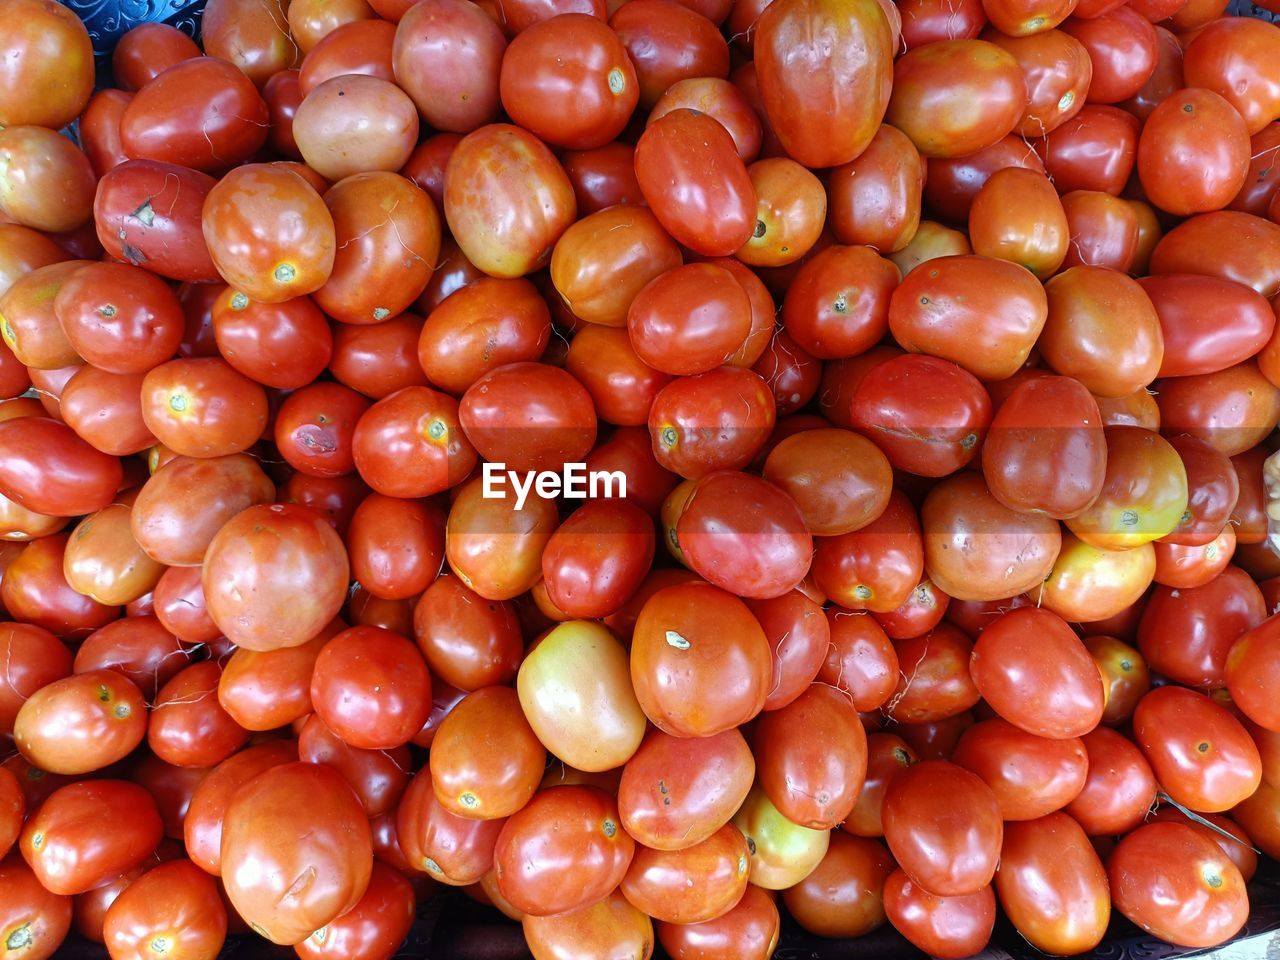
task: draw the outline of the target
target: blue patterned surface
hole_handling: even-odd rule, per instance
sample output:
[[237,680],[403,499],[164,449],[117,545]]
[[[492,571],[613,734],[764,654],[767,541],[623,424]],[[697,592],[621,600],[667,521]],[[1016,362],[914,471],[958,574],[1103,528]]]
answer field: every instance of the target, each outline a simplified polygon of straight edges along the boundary
[[109,85],[111,53],[118,38],[131,28],[140,24],[152,22],[166,23],[179,29],[198,40],[200,16],[206,0],[60,0],[78,15],[85,24],[94,47],[100,85]]

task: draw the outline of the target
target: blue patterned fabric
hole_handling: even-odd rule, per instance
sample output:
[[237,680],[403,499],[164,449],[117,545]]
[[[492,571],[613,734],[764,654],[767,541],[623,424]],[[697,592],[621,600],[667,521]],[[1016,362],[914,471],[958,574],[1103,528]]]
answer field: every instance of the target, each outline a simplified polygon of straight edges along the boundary
[[118,38],[131,28],[143,23],[154,22],[166,23],[199,40],[200,17],[206,0],[60,0],[78,15],[85,24],[94,47],[99,85],[109,85],[111,73],[110,63],[112,51]]

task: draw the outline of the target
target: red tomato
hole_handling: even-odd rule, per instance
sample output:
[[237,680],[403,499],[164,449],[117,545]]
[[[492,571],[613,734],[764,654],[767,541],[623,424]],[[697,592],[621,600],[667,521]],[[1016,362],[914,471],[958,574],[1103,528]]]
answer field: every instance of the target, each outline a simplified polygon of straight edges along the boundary
[[887,916],[894,927],[916,947],[944,960],[962,960],[983,950],[989,942],[994,925],[996,910],[995,895],[989,885],[974,893],[956,896],[940,896],[933,894],[911,879],[900,867],[887,878],[884,889],[884,903]]
[[0,861],[0,888],[5,890],[6,896],[0,908],[0,931],[5,937],[6,951],[27,960],[45,960],[55,954],[71,928],[73,905],[70,897],[49,892],[18,854],[14,854]]
[[664,949],[676,960],[766,960],[772,956],[779,940],[780,919],[773,895],[750,883],[739,904],[719,918],[695,924],[678,924],[658,923],[657,936]]
[[1228,101],[1210,90],[1188,89],[1174,94],[1158,104],[1144,124],[1138,145],[1137,162],[1139,176],[1147,198],[1162,210],[1181,216],[1220,209],[1236,196],[1244,185],[1250,162],[1249,132],[1240,116]]
[[156,756],[168,763],[183,767],[208,768],[226,759],[246,742],[249,735],[221,705],[217,694],[222,670],[217,662],[205,661],[184,668],[159,690],[153,706],[147,733],[148,746]]
[[995,792],[1004,821],[1028,821],[1043,817],[1065,807],[1078,796],[1086,781],[1088,758],[1084,744],[1078,739],[1051,740],[1028,733],[997,717],[979,723],[964,732],[952,756],[951,761],[979,775]]
[[[898,654],[876,617],[864,611],[854,612],[833,607],[826,610],[825,621],[828,625],[829,643],[823,649],[824,659],[818,672],[818,679],[847,695],[855,710],[865,713],[879,709],[889,701],[900,679]],[[903,705],[899,701],[887,708],[891,713]],[[925,687],[929,683],[926,679],[919,687]]]
[[56,680],[33,692],[18,711],[13,726],[14,743],[27,759],[41,768],[57,774],[80,775],[101,769],[124,758],[136,748],[146,734],[148,717],[146,703],[139,689],[131,680],[114,670],[99,669]]
[[888,329],[890,297],[902,277],[896,267],[876,254],[870,247],[833,245],[815,254],[800,266],[783,299],[781,318],[785,329],[802,349],[821,359],[839,359],[863,354],[881,340]]
[[130,883],[107,909],[102,934],[111,956],[123,958],[144,958],[157,951],[157,941],[180,956],[211,957],[221,952],[227,929],[227,912],[214,880],[187,859],[160,864]]
[[809,876],[782,894],[788,911],[805,930],[823,937],[859,937],[882,925],[886,919],[883,901],[883,885],[896,866],[882,844],[874,840],[833,833],[830,846],[822,861]]
[[705,840],[679,851],[661,851],[639,846],[620,887],[621,893],[635,906],[656,920],[671,923],[699,923],[720,917],[736,906],[745,893],[750,862],[746,840],[736,826],[728,823]]
[[431,702],[431,678],[421,654],[407,638],[376,627],[356,627],[337,634],[318,653],[311,681],[310,697],[316,713],[335,734],[352,747],[368,750],[387,750],[407,744],[427,720]]
[[1133,742],[1110,728],[1100,727],[1081,737],[1088,755],[1088,771],[1083,789],[1067,806],[1066,810],[1090,836],[1114,836],[1133,830],[1143,822],[1155,801],[1158,788],[1151,768]]
[[852,532],[836,536],[816,538],[812,574],[816,585],[823,593],[841,606],[852,610],[866,609],[875,612],[890,612],[901,605],[920,581],[924,566],[922,534],[916,510],[901,491],[893,491],[884,511],[873,521]]

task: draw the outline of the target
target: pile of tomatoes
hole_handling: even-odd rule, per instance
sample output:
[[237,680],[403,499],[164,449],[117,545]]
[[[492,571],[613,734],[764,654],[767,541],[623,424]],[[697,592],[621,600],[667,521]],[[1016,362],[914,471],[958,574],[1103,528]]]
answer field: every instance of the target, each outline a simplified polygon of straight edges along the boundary
[[[858,937],[886,924],[935,957],[964,958],[987,945],[998,909],[1040,951],[1066,955],[1096,948],[1115,913],[1173,944],[1207,948],[1240,932],[1259,853],[1280,857],[1280,615],[1280,557],[1268,547],[1265,469],[1280,418],[1280,27],[1223,15],[1223,0],[208,0],[200,46],[170,26],[139,26],[113,52],[114,88],[97,89],[86,28],[53,0],[0,2],[0,960],[45,960],[73,931],[122,958],[212,960],[230,935],[255,933],[308,959],[383,960],[398,950],[421,904],[455,886],[519,921],[535,958],[753,960],[776,949],[782,910],[819,937]],[[541,485],[578,469],[601,484],[580,498]]]

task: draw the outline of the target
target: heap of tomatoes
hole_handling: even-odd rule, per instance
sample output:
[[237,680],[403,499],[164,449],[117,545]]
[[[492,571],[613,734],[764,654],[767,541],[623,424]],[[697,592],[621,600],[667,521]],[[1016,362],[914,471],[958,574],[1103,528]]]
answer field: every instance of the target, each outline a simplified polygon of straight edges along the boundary
[[[420,905],[451,885],[519,920],[535,958],[766,958],[778,944],[781,910],[819,937],[857,937],[888,923],[928,954],[959,959],[987,945],[998,908],[1035,948],[1064,956],[1096,948],[1115,913],[1173,944],[1208,948],[1242,929],[1259,852],[1280,857],[1280,614],[1280,557],[1267,546],[1267,462],[1280,418],[1280,27],[1223,15],[1222,0],[208,0],[200,46],[170,26],[137,27],[114,49],[114,87],[95,90],[91,41],[78,19],[52,0],[0,2],[0,960],[45,960],[73,931],[122,958],[211,960],[231,935],[253,932],[308,959],[381,960],[398,950]],[[530,483],[576,469],[604,484],[577,498]]]

